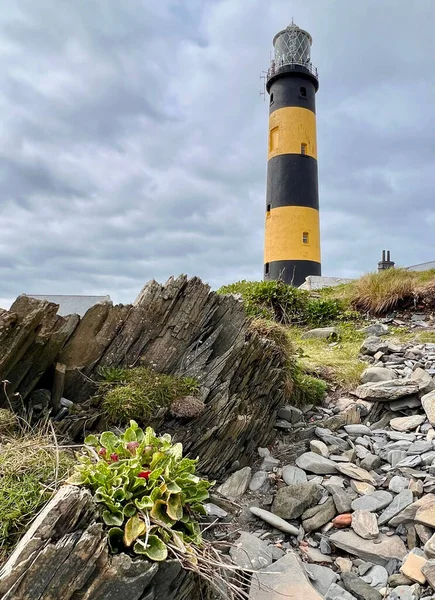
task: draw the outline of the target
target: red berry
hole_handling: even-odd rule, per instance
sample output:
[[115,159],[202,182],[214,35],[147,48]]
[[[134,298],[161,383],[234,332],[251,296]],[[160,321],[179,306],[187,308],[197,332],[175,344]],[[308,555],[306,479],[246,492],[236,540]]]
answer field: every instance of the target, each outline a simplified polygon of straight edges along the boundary
[[114,453],[110,455],[111,460],[114,462],[115,462],[119,461],[119,457],[118,454]]
[[152,471],[148,470],[149,471],[141,471],[138,475],[138,477],[146,479],[148,479]]
[[134,441],[127,443],[126,447],[133,455],[136,454],[136,450],[138,447],[140,442]]
[[98,453],[99,456],[104,457],[105,457],[107,452],[106,449],[107,448],[101,448]]

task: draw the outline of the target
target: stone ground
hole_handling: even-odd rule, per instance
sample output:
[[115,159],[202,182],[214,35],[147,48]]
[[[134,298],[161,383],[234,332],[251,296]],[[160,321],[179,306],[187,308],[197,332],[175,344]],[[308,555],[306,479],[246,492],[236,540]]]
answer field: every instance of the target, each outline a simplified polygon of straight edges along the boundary
[[366,329],[367,336],[361,348],[361,359],[369,363],[359,387],[346,397],[326,400],[324,407],[307,407],[302,411],[291,406],[281,407],[276,425],[281,434],[273,448],[258,448],[258,461],[250,467],[234,471],[218,489],[207,508],[216,538],[228,542],[229,556],[242,569],[255,570],[248,593],[250,600],[275,600],[286,598],[341,600],[417,600],[435,596],[435,345],[393,342],[386,324],[376,323]]

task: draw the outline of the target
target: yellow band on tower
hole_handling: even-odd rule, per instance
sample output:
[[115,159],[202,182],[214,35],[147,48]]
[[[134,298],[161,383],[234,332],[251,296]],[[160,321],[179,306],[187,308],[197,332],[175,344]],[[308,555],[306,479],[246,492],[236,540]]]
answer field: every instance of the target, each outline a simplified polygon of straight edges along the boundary
[[[278,109],[270,114],[269,123],[269,146],[268,159],[281,154],[299,154],[303,153],[316,159],[317,157],[316,114],[309,109],[291,106]],[[304,152],[301,146],[305,145]]]
[[266,215],[265,242],[265,263],[286,260],[303,260],[320,262],[320,235],[319,212],[311,208],[296,206],[285,206],[273,209]]

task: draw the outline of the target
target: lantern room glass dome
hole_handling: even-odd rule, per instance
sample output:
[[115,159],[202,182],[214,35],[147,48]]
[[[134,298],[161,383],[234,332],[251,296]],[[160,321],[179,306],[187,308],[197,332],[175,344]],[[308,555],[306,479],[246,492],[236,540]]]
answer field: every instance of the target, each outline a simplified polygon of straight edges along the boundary
[[288,66],[292,67],[299,66],[308,71],[317,78],[318,77],[317,70],[311,63],[311,53],[312,37],[308,32],[300,28],[292,22],[289,26],[276,34],[273,41],[274,49],[274,56],[268,74],[269,78],[282,68]]

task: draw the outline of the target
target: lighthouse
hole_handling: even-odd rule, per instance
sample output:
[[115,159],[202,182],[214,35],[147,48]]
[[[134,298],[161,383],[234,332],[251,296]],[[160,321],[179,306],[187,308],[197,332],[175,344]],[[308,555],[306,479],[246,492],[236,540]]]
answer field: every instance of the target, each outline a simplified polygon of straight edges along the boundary
[[302,285],[308,275],[321,275],[320,236],[315,96],[319,86],[317,70],[311,62],[311,51],[312,39],[309,33],[293,23],[278,33],[273,40],[274,54],[266,79],[266,88],[269,95],[269,119],[264,268],[264,278],[283,281],[294,286]]

